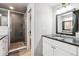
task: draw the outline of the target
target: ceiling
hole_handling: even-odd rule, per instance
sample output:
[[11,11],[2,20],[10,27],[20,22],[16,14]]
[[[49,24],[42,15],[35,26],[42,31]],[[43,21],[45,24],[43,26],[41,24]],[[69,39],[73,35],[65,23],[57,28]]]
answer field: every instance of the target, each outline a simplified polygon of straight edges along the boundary
[[[14,7],[14,10],[17,11],[24,13],[25,13],[26,9],[28,3],[0,3],[0,8],[10,9],[9,8],[10,6]],[[62,3],[44,3],[52,7],[55,7],[61,4]]]
[[10,9],[9,8],[10,6],[14,7],[14,10],[17,11],[24,13],[26,10],[27,3],[0,3],[0,8]]

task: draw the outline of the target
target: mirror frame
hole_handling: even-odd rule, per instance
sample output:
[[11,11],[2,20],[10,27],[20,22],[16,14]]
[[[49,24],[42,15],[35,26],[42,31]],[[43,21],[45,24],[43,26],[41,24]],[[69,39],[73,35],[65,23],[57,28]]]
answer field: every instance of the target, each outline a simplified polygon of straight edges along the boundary
[[[57,18],[59,15],[65,14],[70,12],[73,12],[73,15],[75,10],[75,9],[68,11],[64,13],[58,14],[56,15],[56,34],[70,35],[70,36],[75,36],[75,32],[76,32],[76,30],[74,30],[74,28],[77,28],[77,26],[73,26],[73,29],[72,30],[74,30],[74,31],[72,31],[72,34],[62,33],[61,32],[58,32],[58,20]],[[76,25],[76,22],[75,25]],[[76,18],[78,18],[76,17]],[[75,16],[76,16],[76,15]],[[74,16],[73,16],[74,17]]]

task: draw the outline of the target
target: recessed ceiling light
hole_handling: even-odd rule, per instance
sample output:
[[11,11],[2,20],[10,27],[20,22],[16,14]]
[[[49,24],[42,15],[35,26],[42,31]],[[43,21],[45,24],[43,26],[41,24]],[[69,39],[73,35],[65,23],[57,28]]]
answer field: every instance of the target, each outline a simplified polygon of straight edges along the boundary
[[11,6],[9,8],[13,10],[15,8]]

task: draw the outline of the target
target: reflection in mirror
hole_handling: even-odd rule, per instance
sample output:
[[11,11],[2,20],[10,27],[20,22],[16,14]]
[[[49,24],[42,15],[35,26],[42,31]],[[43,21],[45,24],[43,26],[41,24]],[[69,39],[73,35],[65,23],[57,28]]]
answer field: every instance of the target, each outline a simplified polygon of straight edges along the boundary
[[0,10],[0,26],[8,26],[8,11],[2,10]]
[[0,8],[0,35],[8,35],[8,28],[9,30],[8,25],[8,10]]
[[69,34],[72,35],[73,34],[74,22],[73,23],[74,19],[73,16],[74,18],[73,14],[74,16],[73,12],[68,12],[66,13],[60,14],[56,16],[57,18],[56,19],[56,23],[57,27],[56,25],[57,29],[57,31],[56,29],[57,33]]

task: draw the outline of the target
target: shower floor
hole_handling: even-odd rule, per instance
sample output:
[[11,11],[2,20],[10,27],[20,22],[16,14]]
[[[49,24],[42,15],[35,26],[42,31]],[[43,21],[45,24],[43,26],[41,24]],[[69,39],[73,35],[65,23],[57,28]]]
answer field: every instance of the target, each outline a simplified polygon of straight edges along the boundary
[[[23,49],[19,49],[12,52],[9,52],[9,56],[31,56],[31,50],[27,50],[26,48],[21,48]],[[11,43],[10,46],[10,50],[13,50],[18,48],[23,47],[25,46],[24,42],[17,42],[15,43]]]
[[18,48],[25,46],[24,42],[14,42],[16,43],[11,43],[10,46],[10,50]]
[[9,53],[9,56],[31,56],[31,50],[26,51],[28,50],[25,48],[17,51],[16,51]]

